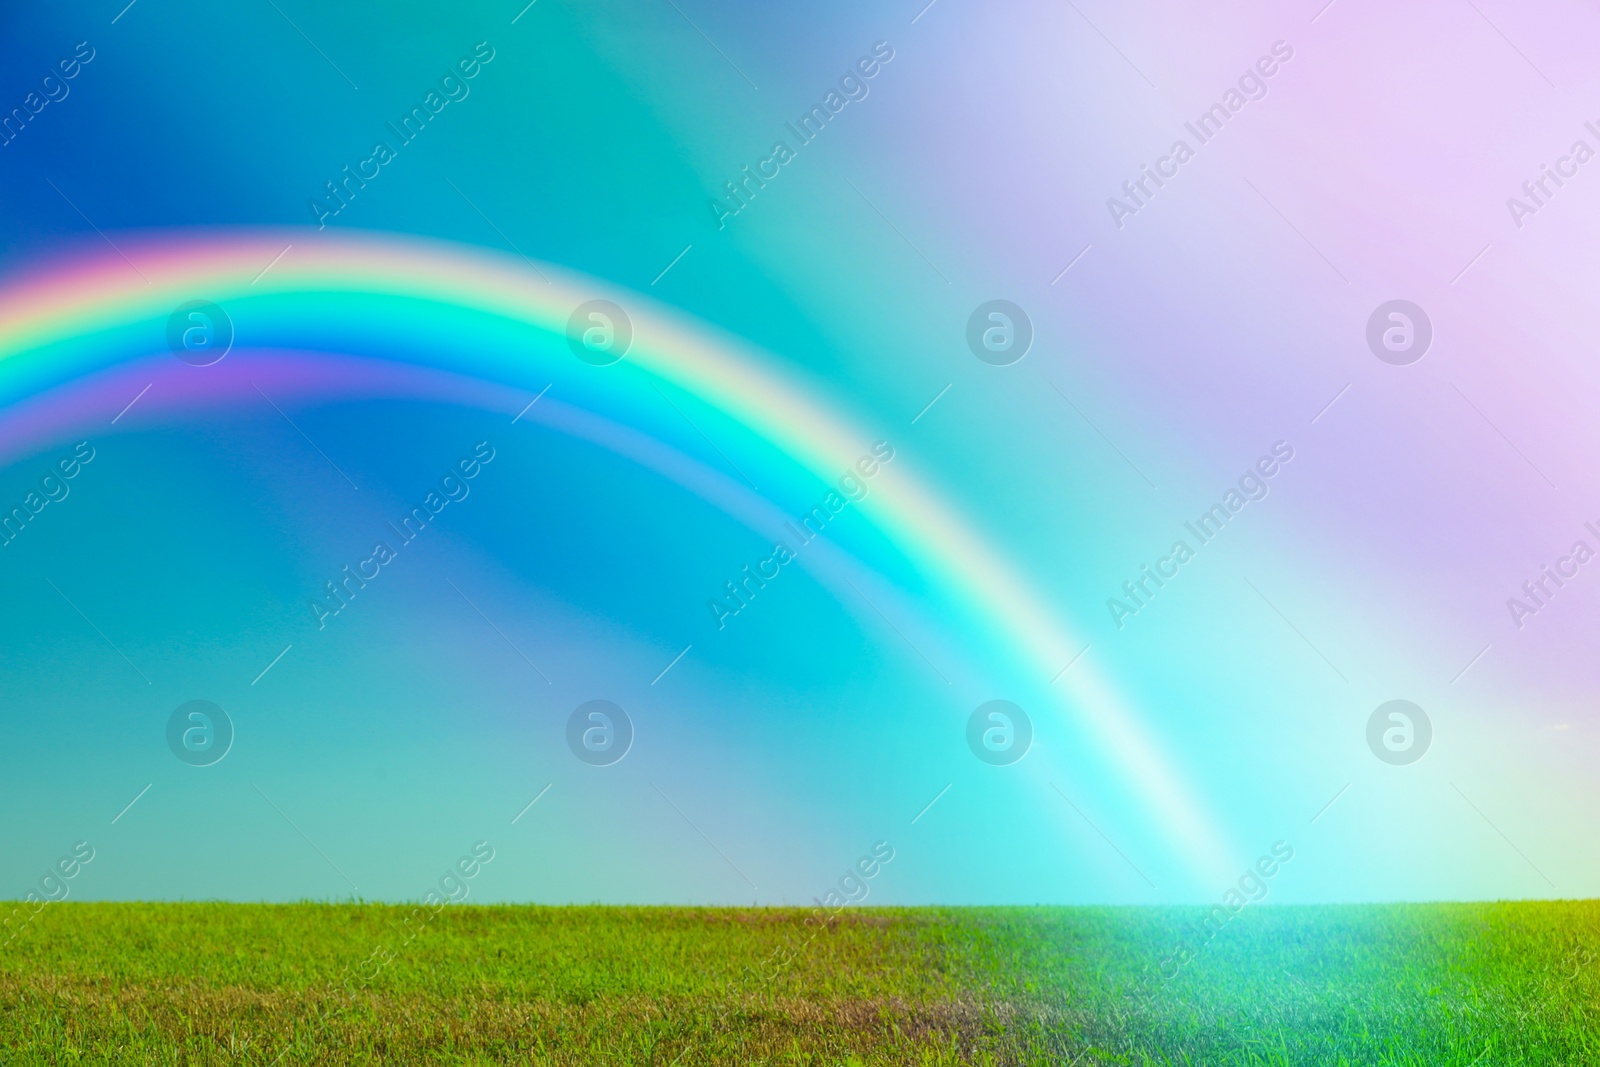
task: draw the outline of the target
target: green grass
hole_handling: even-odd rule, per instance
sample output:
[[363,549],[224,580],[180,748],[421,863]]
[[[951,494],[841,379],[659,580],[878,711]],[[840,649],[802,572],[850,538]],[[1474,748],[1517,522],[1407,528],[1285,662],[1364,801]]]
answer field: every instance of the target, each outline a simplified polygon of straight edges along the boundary
[[1600,1065],[1600,902],[1245,909],[1169,981],[1150,977],[1170,954],[1179,924],[1199,917],[1184,909],[868,909],[843,912],[823,927],[805,925],[808,911],[763,909],[448,907],[439,912],[376,905],[50,904],[0,952],[0,1063],[336,1063],[743,1064],[1414,1065]]

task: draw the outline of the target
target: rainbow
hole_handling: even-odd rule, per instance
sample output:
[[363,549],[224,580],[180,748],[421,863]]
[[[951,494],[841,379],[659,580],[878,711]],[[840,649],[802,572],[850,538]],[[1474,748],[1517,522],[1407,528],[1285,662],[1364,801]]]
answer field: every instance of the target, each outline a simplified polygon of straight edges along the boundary
[[[640,296],[552,266],[416,238],[251,232],[169,238],[64,258],[0,290],[0,404],[13,435],[43,433],[28,404],[137,360],[174,359],[166,350],[166,321],[180,304],[201,298],[226,307],[242,344],[298,353],[372,351],[382,359],[421,364],[501,385],[539,382],[541,360],[575,360],[566,349],[567,319],[577,305],[600,297],[627,307],[634,326],[634,342],[624,362],[605,370],[690,396],[826,483],[852,464],[873,435],[814,398],[819,394],[772,358]],[[975,610],[1002,639],[1028,677],[1052,678],[1083,645],[1041,600],[1032,587],[903,461],[894,479],[861,504],[862,511],[898,549]],[[1202,807],[1110,680],[1085,661],[1064,673],[1049,697],[1088,736],[1190,873],[1209,879],[1226,872],[1228,851]]]

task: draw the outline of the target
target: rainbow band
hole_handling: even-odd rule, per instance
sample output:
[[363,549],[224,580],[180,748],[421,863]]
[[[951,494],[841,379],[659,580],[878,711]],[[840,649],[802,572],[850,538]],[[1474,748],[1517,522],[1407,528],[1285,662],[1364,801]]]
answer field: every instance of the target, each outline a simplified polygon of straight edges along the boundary
[[[577,305],[599,297],[623,305],[633,320],[634,340],[625,362],[608,369],[690,394],[827,483],[852,464],[872,436],[830,414],[772,360],[638,296],[551,267],[419,239],[392,237],[312,237],[302,231],[280,237],[228,234],[153,244],[75,258],[0,293],[0,407],[7,408],[132,360],[164,354],[166,321],[176,307],[198,297],[226,308],[241,336],[270,333],[268,348],[340,351],[327,335],[393,331],[395,326],[368,311],[402,300],[413,311],[407,327],[433,323],[439,345],[414,328],[392,337],[406,362],[421,362],[496,383],[526,385],[531,367],[527,345],[466,352],[451,340],[452,325],[489,317],[507,328],[544,336],[544,355],[565,352],[567,319]],[[900,461],[892,479],[861,504],[861,510],[898,549],[944,581],[1003,633],[1025,675],[1049,679],[1083,646],[993,549]],[[1093,740],[1191,873],[1210,878],[1226,870],[1226,852],[1211,822],[1112,685],[1087,661],[1064,674],[1057,700]]]

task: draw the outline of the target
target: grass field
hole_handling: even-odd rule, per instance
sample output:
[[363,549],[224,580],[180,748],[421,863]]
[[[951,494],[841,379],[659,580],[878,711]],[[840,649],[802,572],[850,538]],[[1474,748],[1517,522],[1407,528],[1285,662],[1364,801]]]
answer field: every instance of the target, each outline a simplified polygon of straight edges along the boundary
[[806,910],[448,906],[438,912],[376,905],[90,904],[47,905],[0,953],[0,1063],[34,1063],[1045,1064],[1112,1065],[1600,1065],[1600,902],[1245,909],[1170,980],[1161,980],[1179,925],[1197,918],[1194,909],[863,909],[808,927]]

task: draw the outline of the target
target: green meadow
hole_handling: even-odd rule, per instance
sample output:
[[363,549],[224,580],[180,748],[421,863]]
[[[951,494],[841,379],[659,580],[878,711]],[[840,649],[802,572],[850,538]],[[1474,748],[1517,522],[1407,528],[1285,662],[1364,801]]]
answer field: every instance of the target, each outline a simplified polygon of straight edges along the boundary
[[1362,1065],[1600,1065],[1600,902],[1247,908],[1179,969],[1171,957],[1174,940],[1200,909],[1116,908],[852,909],[809,925],[810,911],[785,909],[449,906],[439,911],[369,904],[111,904],[64,902],[46,906],[0,950],[0,1062],[7,1064],[695,1064]]

